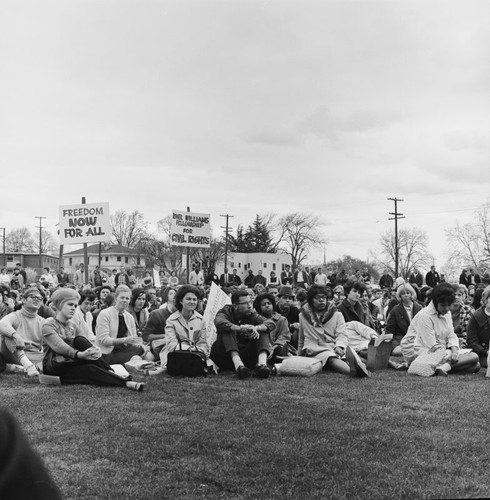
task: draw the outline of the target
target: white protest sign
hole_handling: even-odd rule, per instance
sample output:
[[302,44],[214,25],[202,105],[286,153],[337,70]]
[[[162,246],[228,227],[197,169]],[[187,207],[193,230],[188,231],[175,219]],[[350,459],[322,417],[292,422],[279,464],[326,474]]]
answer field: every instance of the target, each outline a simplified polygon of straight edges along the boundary
[[155,269],[153,269],[153,276],[154,286],[157,288],[161,288],[160,276],[159,272]]
[[211,287],[203,317],[203,319],[206,325],[206,339],[209,346],[213,344],[216,339],[217,334],[214,322],[217,312],[226,305],[231,304],[231,300],[229,296],[223,292],[221,288],[212,281]]
[[170,237],[172,246],[194,247],[201,248],[210,248],[210,236],[211,232],[210,221],[210,214],[204,214],[173,210],[172,214],[171,233]]
[[64,245],[73,244],[103,242],[110,241],[112,232],[109,211],[109,203],[91,203],[89,204],[84,204],[64,206],[59,206],[59,230],[60,244]]

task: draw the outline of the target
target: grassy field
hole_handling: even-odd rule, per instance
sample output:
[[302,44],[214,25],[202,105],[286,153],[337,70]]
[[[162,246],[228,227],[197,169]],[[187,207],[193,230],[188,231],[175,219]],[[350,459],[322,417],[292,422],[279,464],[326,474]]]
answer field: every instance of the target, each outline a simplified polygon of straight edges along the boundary
[[487,425],[490,413],[489,382],[482,369],[478,375],[420,378],[393,371],[376,372],[371,379],[353,379],[325,372],[309,379],[276,377],[265,380],[251,379],[240,381],[230,374],[200,379],[178,379],[162,376],[149,379],[146,391],[141,394],[122,389],[79,386],[66,387],[40,386],[15,373],[0,375],[0,403],[16,415],[67,499],[138,499],[185,498],[233,499],[304,498],[470,498],[490,496],[490,482],[488,474]]

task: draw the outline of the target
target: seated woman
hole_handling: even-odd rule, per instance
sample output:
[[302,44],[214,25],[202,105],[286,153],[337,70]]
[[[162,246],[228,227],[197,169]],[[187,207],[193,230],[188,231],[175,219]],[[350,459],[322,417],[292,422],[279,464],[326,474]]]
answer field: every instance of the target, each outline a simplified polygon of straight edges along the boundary
[[[270,333],[270,337],[272,350],[268,360],[269,363],[279,363],[282,358],[296,353],[296,351],[290,344],[291,334],[288,323],[287,318],[283,316],[274,310],[275,301],[273,295],[266,293],[258,295],[254,302],[254,308],[258,314],[273,321],[275,326]],[[279,355],[280,359],[276,359]]]
[[[349,342],[346,334],[344,317],[333,304],[328,305],[325,287],[318,285],[312,285],[307,292],[307,303],[300,311],[298,355],[320,359],[324,368],[341,374],[362,377],[369,376],[369,372],[358,356],[349,346]],[[348,364],[341,359],[345,353]]]
[[454,331],[458,337],[460,342],[460,347],[465,348],[467,345],[466,336],[467,338],[467,323],[464,322],[464,318],[466,318],[468,313],[470,310],[470,306],[466,304],[467,290],[466,286],[461,284],[457,285],[454,285],[455,291],[455,296],[456,298],[450,308]]
[[458,372],[473,373],[479,371],[480,367],[478,356],[475,352],[460,353],[458,337],[454,332],[451,316],[450,307],[455,299],[455,289],[450,283],[440,283],[433,288],[431,302],[414,317],[401,343],[402,352],[408,364],[410,364],[409,373],[426,376],[434,375],[446,376],[449,372],[453,373]]
[[481,307],[476,310],[471,317],[468,324],[467,335],[467,341],[468,347],[472,349],[479,357],[479,361],[482,367],[488,368],[487,360],[490,340],[490,285],[483,290],[481,297]]
[[175,306],[177,310],[167,319],[165,327],[166,344],[160,353],[161,367],[165,369],[167,364],[167,358],[169,353],[177,349],[185,349],[196,348],[205,354],[208,360],[210,351],[206,336],[207,332],[206,325],[201,314],[196,311],[197,304],[201,295],[200,291],[196,286],[190,285],[183,285],[178,290],[175,296]]
[[417,295],[413,287],[408,283],[404,283],[397,288],[396,297],[399,303],[393,307],[388,316],[387,325],[385,330],[387,334],[393,334],[393,348],[392,355],[401,357],[402,353],[400,343],[403,338],[406,334],[409,326],[416,314],[420,312],[422,308],[417,301]]
[[344,286],[345,295],[346,297],[338,307],[338,311],[344,316],[344,322],[357,321],[370,326],[370,318],[361,304],[360,299],[365,292],[367,297],[367,291],[365,283],[360,281],[348,281]]
[[166,287],[161,290],[161,296],[163,303],[160,308],[151,312],[147,321],[142,330],[142,337],[144,342],[150,346],[151,353],[158,359],[159,354],[165,344],[165,328],[167,319],[177,310],[174,302],[176,291],[177,290],[171,287]]
[[143,328],[148,320],[149,314],[148,308],[149,300],[146,291],[140,288],[136,288],[132,290],[131,299],[129,304],[128,311],[134,319],[136,326],[139,337]]
[[134,390],[141,391],[145,387],[143,383],[132,382],[130,378],[123,378],[113,372],[109,364],[101,356],[101,350],[93,345],[78,329],[71,321],[75,313],[80,297],[75,290],[68,288],[60,288],[53,293],[52,302],[56,310],[56,317],[48,319],[42,327],[43,340],[46,346],[45,355],[43,361],[43,373],[47,375],[58,376],[62,384],[78,384],[125,387]]
[[101,349],[104,359],[110,364],[122,364],[130,360],[133,355],[144,355],[145,350],[142,344],[142,339],[137,336],[136,325],[134,319],[127,310],[131,296],[131,291],[129,287],[125,285],[119,285],[115,291],[114,302],[112,306],[102,310],[97,317],[96,330],[96,346]]
[[95,342],[95,335],[93,331],[93,323],[94,319],[91,310],[96,296],[94,292],[90,290],[84,290],[80,292],[79,306],[76,310],[72,321],[80,332],[91,342]]

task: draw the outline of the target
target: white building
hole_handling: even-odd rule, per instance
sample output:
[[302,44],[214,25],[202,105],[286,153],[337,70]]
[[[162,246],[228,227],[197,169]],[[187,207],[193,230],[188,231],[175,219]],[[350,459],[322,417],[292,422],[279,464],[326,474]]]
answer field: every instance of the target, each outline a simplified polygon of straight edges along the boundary
[[[228,253],[227,262],[227,266],[230,273],[232,273],[233,269],[237,269],[237,274],[243,280],[248,274],[250,268],[255,276],[260,268],[263,275],[269,282],[270,272],[274,271],[279,278],[281,272],[285,269],[286,265],[292,265],[291,256],[283,253],[264,253],[260,252],[254,253]],[[219,277],[224,271],[224,260],[217,263],[215,272]]]
[[[99,264],[99,258],[100,256],[100,268],[109,272],[114,268],[119,270],[120,266],[124,265],[131,268],[144,268],[146,264],[145,260],[145,256],[136,250],[119,245],[102,244],[99,255],[99,244],[93,244],[87,246],[88,262],[89,270],[92,270],[95,266]],[[64,269],[68,272],[74,272],[80,263],[84,262],[84,253],[83,248],[63,254]]]

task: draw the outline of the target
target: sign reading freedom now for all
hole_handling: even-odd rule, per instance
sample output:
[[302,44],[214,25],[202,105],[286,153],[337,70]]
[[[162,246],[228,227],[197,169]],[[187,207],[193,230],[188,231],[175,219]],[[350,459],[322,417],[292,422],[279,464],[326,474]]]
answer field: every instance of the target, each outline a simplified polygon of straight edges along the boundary
[[171,245],[176,246],[210,248],[210,236],[211,232],[210,221],[210,214],[204,214],[172,210],[171,236]]
[[84,204],[65,206],[59,206],[59,217],[60,243],[64,245],[72,244],[104,242],[111,240],[111,227],[109,211],[109,203],[91,203],[89,204]]

